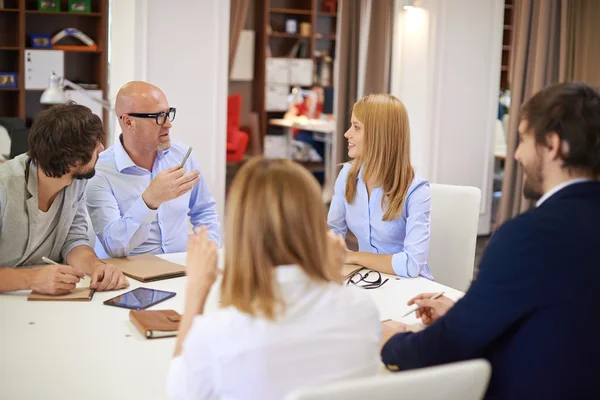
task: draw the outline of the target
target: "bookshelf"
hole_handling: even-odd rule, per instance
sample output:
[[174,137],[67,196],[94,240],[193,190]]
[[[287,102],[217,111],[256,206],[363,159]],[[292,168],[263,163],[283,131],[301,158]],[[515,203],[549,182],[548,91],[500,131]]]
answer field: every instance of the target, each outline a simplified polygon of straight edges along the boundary
[[[23,119],[28,127],[43,107],[39,102],[43,90],[25,90],[25,52],[31,49],[30,34],[44,34],[52,36],[65,28],[75,28],[80,30],[97,43],[97,50],[81,49],[64,50],[64,77],[76,83],[94,84],[103,93],[103,99],[107,97],[108,67],[108,0],[91,0],[91,12],[69,12],[69,0],[57,0],[60,5],[60,11],[38,11],[38,0],[4,0],[4,8],[0,8],[0,72],[17,73],[17,88],[0,88],[0,117],[17,117]],[[73,38],[65,38],[59,44],[64,45],[77,45],[82,44]],[[103,119],[106,125],[108,121],[108,114],[104,111]]]
[[[334,70],[333,63],[335,54],[336,36],[337,8],[332,9],[327,7],[328,0],[256,0],[255,19],[256,35],[255,78],[253,84],[253,110],[258,114],[262,142],[267,132],[268,120],[283,117],[285,111],[266,111],[266,88],[267,82],[266,71],[267,57],[311,59],[313,63],[313,83],[326,87],[332,87]],[[289,18],[296,21],[297,30],[294,34],[286,33],[286,22]],[[330,75],[328,81],[323,84],[320,72],[323,67],[328,68]],[[301,24],[310,23],[310,29],[307,35],[302,29]]]
[[502,48],[501,69],[500,90],[503,91],[509,88],[510,80],[510,72],[513,43],[513,33],[514,23],[513,19],[514,13],[514,7],[513,0],[505,0],[504,15],[503,38]]

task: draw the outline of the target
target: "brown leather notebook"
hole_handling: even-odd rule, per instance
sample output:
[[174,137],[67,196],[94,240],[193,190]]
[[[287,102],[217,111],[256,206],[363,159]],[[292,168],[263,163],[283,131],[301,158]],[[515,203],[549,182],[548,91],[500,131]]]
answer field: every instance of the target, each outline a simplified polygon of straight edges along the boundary
[[170,262],[150,254],[139,255],[121,258],[114,258],[104,259],[103,261],[114,265],[120,269],[124,275],[142,282],[148,282],[185,276],[185,267],[181,265]]
[[181,319],[181,315],[173,310],[131,310],[129,314],[131,321],[144,336],[149,339],[176,336],[178,332],[179,323]]
[[86,288],[76,288],[70,293],[62,295],[50,295],[31,292],[28,297],[28,301],[91,301],[94,294],[95,290],[88,287]]

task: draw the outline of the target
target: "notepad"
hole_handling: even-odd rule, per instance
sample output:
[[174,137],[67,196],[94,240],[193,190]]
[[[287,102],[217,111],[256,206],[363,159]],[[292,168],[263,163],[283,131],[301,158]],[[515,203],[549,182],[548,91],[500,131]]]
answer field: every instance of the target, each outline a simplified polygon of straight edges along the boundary
[[185,267],[181,265],[171,262],[165,260],[150,254],[139,255],[121,258],[114,258],[104,259],[103,261],[114,265],[120,269],[124,275],[142,282],[148,282],[185,276]]
[[71,293],[60,295],[51,295],[31,292],[28,297],[28,301],[90,301],[93,297],[95,290],[90,288],[90,284],[91,280],[89,276],[86,276],[80,280],[76,287]]

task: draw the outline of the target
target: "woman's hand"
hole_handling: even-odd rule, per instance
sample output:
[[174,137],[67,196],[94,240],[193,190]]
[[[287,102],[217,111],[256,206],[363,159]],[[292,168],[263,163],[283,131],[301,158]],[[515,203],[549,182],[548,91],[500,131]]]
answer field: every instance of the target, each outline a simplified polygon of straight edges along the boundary
[[188,240],[187,255],[187,269],[188,285],[199,286],[205,286],[212,287],[218,276],[218,270],[217,266],[218,260],[218,249],[216,243],[208,238],[206,227],[202,226],[196,230],[196,233]]

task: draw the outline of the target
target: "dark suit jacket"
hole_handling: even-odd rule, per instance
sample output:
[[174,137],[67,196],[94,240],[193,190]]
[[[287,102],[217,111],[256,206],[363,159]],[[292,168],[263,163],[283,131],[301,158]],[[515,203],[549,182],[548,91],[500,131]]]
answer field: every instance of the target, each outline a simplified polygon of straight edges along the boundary
[[585,182],[570,185],[554,194],[538,207],[519,216],[503,225],[491,238],[481,261],[479,275],[463,298],[444,316],[422,332],[397,334],[382,349],[382,359],[385,364],[411,369],[482,357],[492,362],[492,376],[486,397],[492,399],[600,399],[600,182]]

